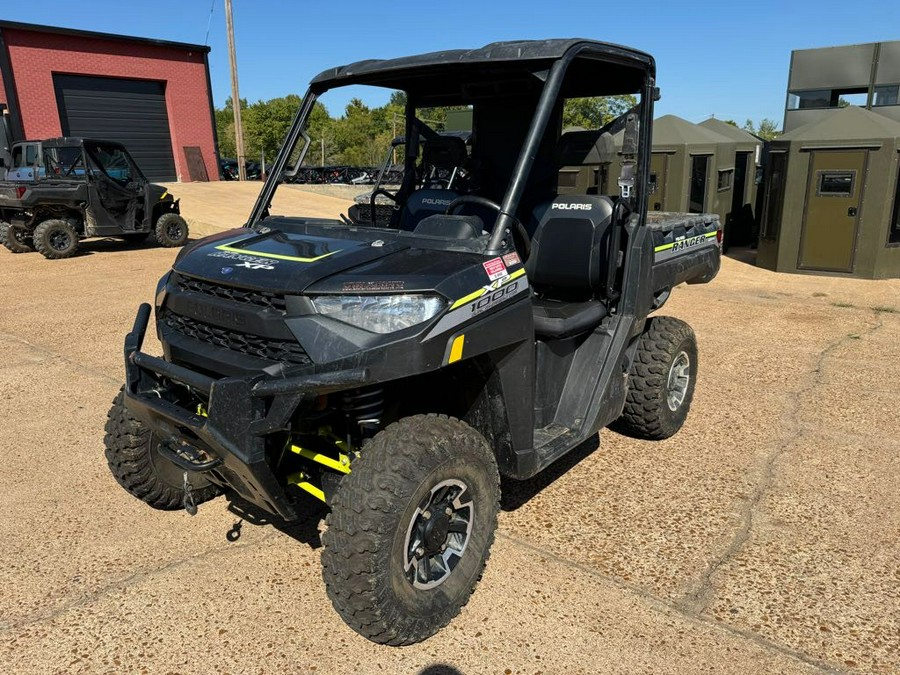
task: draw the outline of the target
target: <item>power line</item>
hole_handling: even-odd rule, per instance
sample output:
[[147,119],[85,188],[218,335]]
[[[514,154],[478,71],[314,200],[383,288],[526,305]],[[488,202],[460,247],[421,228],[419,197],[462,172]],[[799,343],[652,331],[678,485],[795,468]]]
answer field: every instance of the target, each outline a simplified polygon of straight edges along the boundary
[[209,37],[211,25],[214,9],[216,2],[216,0],[212,0],[206,33],[204,45],[208,46],[209,42]]

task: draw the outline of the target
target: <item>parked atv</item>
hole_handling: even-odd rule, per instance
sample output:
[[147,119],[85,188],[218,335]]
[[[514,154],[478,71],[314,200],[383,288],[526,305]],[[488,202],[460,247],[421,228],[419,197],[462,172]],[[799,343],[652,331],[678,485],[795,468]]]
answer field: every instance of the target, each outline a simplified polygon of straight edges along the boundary
[[41,165],[25,180],[0,181],[0,218],[6,226],[0,226],[3,245],[16,254],[36,250],[49,259],[66,258],[76,254],[80,239],[102,236],[118,237],[130,242],[142,242],[152,233],[160,245],[168,247],[183,246],[188,237],[188,225],[179,212],[179,204],[165,188],[148,182],[123,146],[112,142],[70,138],[60,138],[42,142]]
[[[163,345],[163,359],[141,351],[152,308],[144,303],[125,342],[125,385],[113,403],[106,426],[106,456],[113,475],[127,491],[157,509],[188,509],[221,493],[289,522],[306,516],[311,496],[330,507],[322,545],[323,577],[333,605],[349,626],[371,640],[398,646],[423,640],[448,623],[468,600],[485,567],[497,522],[501,476],[529,479],[608,425],[639,438],[662,439],[676,434],[688,416],[697,376],[698,350],[692,328],[676,318],[652,316],[679,283],[707,283],[719,272],[721,228],[715,215],[648,214],[650,139],[656,89],[653,57],[630,48],[575,39],[490,44],[486,47],[384,61],[366,61],[326,71],[314,79],[246,226],[200,240],[182,251],[155,294],[155,330]],[[278,186],[299,172],[311,139],[305,130],[318,95],[337,87],[367,84],[403,90],[407,99],[404,176],[398,191],[386,193],[395,206],[388,221],[271,216],[270,206]],[[561,134],[563,98],[637,93],[640,106],[600,130]],[[416,112],[434,105],[472,105],[475,127],[470,158],[430,127]],[[560,167],[621,165],[616,194],[560,194]],[[443,168],[471,158],[471,181],[435,186],[417,165],[421,139],[424,155],[444,153]],[[620,152],[611,138],[623,133]]]

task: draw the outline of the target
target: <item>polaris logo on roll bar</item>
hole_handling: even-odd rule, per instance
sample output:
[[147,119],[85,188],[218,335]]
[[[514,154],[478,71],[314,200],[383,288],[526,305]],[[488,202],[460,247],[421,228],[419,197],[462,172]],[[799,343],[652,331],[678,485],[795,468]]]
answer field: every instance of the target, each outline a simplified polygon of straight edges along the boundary
[[593,209],[592,205],[588,203],[554,203],[551,205],[551,209],[560,210],[577,210],[588,211]]

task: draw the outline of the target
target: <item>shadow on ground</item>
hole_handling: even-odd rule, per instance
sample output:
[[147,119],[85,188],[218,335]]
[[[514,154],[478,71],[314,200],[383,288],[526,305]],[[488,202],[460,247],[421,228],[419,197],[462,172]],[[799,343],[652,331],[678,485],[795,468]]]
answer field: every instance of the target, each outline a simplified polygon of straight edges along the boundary
[[599,435],[595,435],[572,450],[531,479],[521,481],[505,477],[501,478],[501,509],[505,511],[515,511],[565,474],[576,465],[599,448]]
[[301,515],[297,521],[286,521],[277,516],[267,513],[233,493],[228,493],[226,497],[229,503],[227,509],[239,519],[226,534],[228,541],[234,542],[240,538],[242,528],[246,523],[255,526],[270,526],[313,549],[317,549],[322,546],[319,530],[319,522],[324,518],[328,508],[317,500],[300,495],[297,510]]

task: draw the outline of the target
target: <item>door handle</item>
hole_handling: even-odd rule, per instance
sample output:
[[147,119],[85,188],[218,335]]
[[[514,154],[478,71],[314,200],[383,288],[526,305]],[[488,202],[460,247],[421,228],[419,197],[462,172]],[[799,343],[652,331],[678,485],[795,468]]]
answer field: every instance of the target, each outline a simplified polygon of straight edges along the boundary
[[857,207],[849,207],[847,213],[847,215],[851,217],[855,217],[857,214]]

